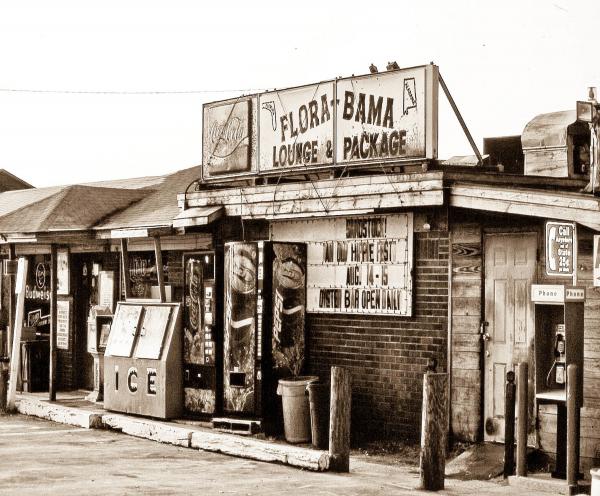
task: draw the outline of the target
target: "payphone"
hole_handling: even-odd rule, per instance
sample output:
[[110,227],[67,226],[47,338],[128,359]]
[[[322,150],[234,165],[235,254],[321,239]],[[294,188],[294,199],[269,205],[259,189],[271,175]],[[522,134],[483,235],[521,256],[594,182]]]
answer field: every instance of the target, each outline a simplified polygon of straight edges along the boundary
[[565,474],[566,454],[566,411],[567,367],[572,364],[577,365],[577,387],[575,391],[577,408],[581,408],[583,401],[583,359],[585,287],[543,284],[532,284],[531,289],[531,297],[535,310],[535,387],[537,403],[555,404],[557,408],[557,455],[554,476],[564,478]]

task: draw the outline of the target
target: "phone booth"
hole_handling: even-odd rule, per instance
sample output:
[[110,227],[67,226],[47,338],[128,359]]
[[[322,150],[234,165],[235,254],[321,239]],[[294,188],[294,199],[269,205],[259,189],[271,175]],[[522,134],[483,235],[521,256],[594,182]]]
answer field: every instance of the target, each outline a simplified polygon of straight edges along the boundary
[[567,367],[571,364],[578,365],[578,386],[576,392],[577,407],[581,408],[583,401],[583,364],[585,287],[535,284],[531,286],[531,298],[535,308],[535,387],[537,404],[555,404],[557,408],[557,423],[556,444],[557,448],[556,467],[552,475],[559,478],[566,478],[566,444],[567,422],[566,392],[567,386]]

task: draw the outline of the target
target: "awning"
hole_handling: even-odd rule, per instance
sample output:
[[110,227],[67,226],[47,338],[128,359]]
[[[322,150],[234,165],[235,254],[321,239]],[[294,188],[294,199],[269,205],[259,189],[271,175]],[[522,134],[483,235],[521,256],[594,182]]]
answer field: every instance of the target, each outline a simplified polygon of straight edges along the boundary
[[208,225],[222,216],[224,212],[224,207],[220,205],[216,206],[193,207],[182,211],[173,219],[173,228],[178,228]]

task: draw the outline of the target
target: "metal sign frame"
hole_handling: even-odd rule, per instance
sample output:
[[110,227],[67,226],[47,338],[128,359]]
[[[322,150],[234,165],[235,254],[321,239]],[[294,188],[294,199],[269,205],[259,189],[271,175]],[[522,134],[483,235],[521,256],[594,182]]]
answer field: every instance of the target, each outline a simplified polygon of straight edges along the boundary
[[[339,168],[358,168],[371,167],[388,163],[418,163],[437,158],[438,138],[438,94],[439,70],[436,65],[429,64],[392,71],[322,81],[318,83],[303,85],[230,99],[203,104],[203,133],[202,182],[228,181],[247,178],[251,176],[269,176],[285,174],[302,174]],[[341,160],[338,153],[339,112],[344,103],[339,100],[338,86],[356,81],[383,79],[392,79],[412,72],[422,74],[424,103],[423,116],[423,154],[407,156],[379,156],[375,158],[361,158],[357,160]],[[265,95],[280,94],[323,86],[333,84],[333,95],[329,111],[333,122],[332,145],[332,163],[296,164],[292,166],[265,168],[261,161],[261,113]],[[256,122],[250,123],[255,134],[255,139],[250,135],[250,144],[255,144],[254,155],[251,159],[248,171],[216,174],[208,174],[206,168],[205,141],[208,131],[207,112],[212,108],[236,103],[241,101],[251,101]],[[398,99],[402,99],[404,87],[398,89]]]

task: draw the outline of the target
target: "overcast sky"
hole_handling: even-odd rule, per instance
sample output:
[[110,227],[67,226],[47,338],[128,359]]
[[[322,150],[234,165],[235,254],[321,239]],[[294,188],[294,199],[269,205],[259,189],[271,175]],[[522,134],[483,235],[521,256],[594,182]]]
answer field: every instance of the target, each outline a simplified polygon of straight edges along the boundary
[[[319,0],[253,2],[232,0],[214,2],[152,1],[5,1],[0,4],[0,166],[37,186],[163,174],[201,163],[202,103],[246,93],[291,86],[368,72],[370,62],[385,70],[386,62],[395,60],[403,67],[436,63],[480,148],[483,137],[520,134],[527,121],[540,113],[574,108],[576,99],[587,99],[587,86],[600,86],[597,31],[600,24],[600,1],[458,1],[330,2]],[[443,96],[440,100],[439,157],[473,153]],[[68,91],[144,92],[195,91],[205,93],[140,95],[130,94],[76,94]],[[56,91],[35,93],[8,90]]]

